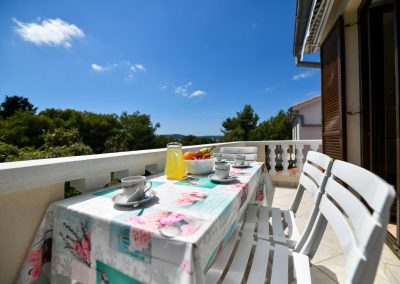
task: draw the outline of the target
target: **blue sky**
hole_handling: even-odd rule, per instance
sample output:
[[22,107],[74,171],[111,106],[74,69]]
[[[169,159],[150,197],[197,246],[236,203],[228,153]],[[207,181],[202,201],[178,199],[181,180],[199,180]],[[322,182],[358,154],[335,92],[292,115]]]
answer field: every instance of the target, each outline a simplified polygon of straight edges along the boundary
[[208,0],[200,1],[188,0],[108,1],[42,0],[38,1],[2,0],[0,4],[0,100],[13,95],[28,97],[31,102],[41,110],[48,108],[70,108],[101,113],[141,112],[151,115],[153,123],[160,122],[159,134],[176,133],[202,135],[220,134],[222,121],[242,109],[245,104],[251,104],[262,121],[300,101],[320,94],[320,73],[318,69],[296,68],[292,54],[295,7],[295,1],[235,0]]

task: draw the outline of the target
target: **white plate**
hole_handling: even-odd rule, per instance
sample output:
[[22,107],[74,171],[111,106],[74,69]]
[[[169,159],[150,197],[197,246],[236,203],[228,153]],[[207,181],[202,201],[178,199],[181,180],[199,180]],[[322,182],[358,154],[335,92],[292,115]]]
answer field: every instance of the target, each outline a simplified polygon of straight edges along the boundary
[[209,175],[214,173],[215,172],[213,169],[213,171],[203,174],[193,174],[188,172],[186,173],[186,177],[202,177],[206,176],[207,177]]
[[218,177],[214,174],[212,174],[208,176],[211,180],[212,181],[218,183],[229,183],[236,180],[238,179],[234,176],[228,176],[227,178],[223,179],[222,179]]
[[251,164],[250,163],[246,163],[242,165],[237,165],[233,164],[232,167],[237,168],[246,168],[251,167]]
[[145,193],[144,197],[140,200],[127,202],[127,198],[121,193],[118,194],[113,197],[112,199],[115,204],[122,206],[129,206],[138,207],[138,206],[151,200],[156,196],[156,192],[154,191],[149,190],[149,191]]
[[159,231],[164,237],[171,238],[182,235],[181,234],[181,230],[179,228],[172,226],[166,226],[162,228]]

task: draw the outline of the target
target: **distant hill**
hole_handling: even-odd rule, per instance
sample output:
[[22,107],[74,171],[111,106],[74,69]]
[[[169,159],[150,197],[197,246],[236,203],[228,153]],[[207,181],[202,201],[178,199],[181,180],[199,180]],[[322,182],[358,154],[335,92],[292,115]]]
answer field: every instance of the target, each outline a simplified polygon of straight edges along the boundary
[[218,141],[224,136],[221,135],[209,135],[205,136],[197,136],[200,137],[209,138],[214,139]]
[[[170,136],[177,140],[178,141],[182,139],[184,137],[188,135],[176,134],[164,134],[160,136]],[[208,138],[215,139],[217,141],[221,139],[222,137],[222,135],[206,135],[202,136],[195,136],[197,137],[204,138]]]

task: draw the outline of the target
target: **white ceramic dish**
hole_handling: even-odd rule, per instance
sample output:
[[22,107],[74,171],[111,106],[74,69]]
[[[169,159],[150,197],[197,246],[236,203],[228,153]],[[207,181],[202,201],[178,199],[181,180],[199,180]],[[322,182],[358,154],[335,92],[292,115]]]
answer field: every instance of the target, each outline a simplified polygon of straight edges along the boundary
[[192,175],[204,175],[209,174],[213,171],[214,165],[214,160],[212,159],[207,159],[203,160],[184,160],[185,168],[186,166],[186,171]]
[[237,165],[233,164],[232,167],[235,168],[246,168],[251,167],[250,163],[245,163],[242,165]]
[[208,177],[208,175],[216,173],[215,172],[213,169],[212,171],[204,174],[193,174],[189,172],[187,172],[185,176],[188,177],[192,177],[196,178],[201,177]]
[[146,192],[143,198],[139,200],[135,201],[131,201],[127,202],[127,197],[120,193],[116,195],[112,198],[112,201],[116,204],[120,206],[130,206],[137,207],[144,203],[145,203],[151,200],[156,196],[156,192],[151,190],[147,191],[149,192]]
[[236,180],[238,179],[234,176],[228,176],[227,178],[223,179],[220,178],[214,174],[212,174],[208,176],[211,180],[212,181],[218,183],[229,183]]

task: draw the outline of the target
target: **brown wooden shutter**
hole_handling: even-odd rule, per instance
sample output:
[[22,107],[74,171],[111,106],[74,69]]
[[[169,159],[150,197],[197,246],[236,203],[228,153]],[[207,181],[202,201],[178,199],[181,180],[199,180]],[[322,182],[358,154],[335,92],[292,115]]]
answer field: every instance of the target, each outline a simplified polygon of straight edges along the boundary
[[321,61],[322,111],[322,134],[323,152],[335,159],[346,160],[346,127],[345,104],[345,82],[344,35],[343,20],[341,16],[332,28],[327,37],[321,46]]

